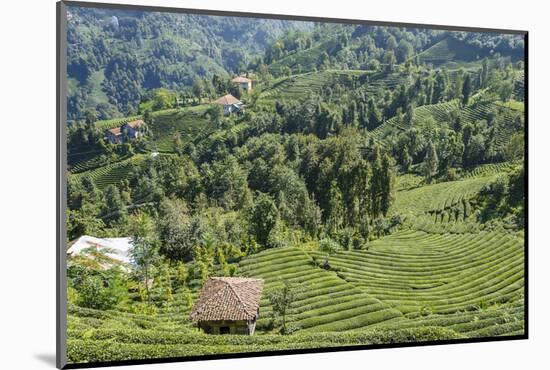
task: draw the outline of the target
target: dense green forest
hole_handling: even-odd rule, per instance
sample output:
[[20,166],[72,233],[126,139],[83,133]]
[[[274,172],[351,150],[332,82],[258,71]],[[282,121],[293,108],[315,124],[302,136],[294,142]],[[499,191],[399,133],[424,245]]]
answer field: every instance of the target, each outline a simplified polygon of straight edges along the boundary
[[[289,21],[194,15],[183,17],[177,14],[71,8],[68,32],[68,82],[69,86],[68,117],[70,121],[84,119],[86,108],[94,109],[102,120],[137,113],[141,101],[149,99],[152,90],[163,87],[183,93],[191,92],[194,81],[203,82],[207,91],[214,89],[210,82],[214,75],[223,78],[238,72],[255,70],[263,75],[270,71],[274,76],[330,68],[379,70],[380,65],[402,63],[433,45],[440,48],[439,41],[446,40],[449,33],[444,31],[361,26],[348,26]],[[509,36],[454,32],[448,42],[452,42],[453,53],[457,53],[457,59],[446,50],[433,50],[440,56],[458,63],[498,53],[509,56],[514,60],[522,58],[523,40]],[[422,62],[441,62],[428,53],[418,57]]]
[[[69,361],[78,362],[320,347],[523,334],[524,130],[524,48],[522,36],[423,29],[91,9],[70,7],[68,29],[68,123],[67,242],[83,236],[132,238],[135,268],[130,273],[116,265],[105,270],[105,257],[92,253],[68,259]],[[260,276],[267,282],[255,337],[225,339],[198,333],[187,317],[202,285],[211,276]],[[106,131],[142,119],[139,138],[116,143],[107,140]],[[213,101],[229,93],[244,103],[244,111],[228,115]],[[283,311],[272,297],[280,288],[293,291]],[[230,81],[239,74],[253,80],[249,91]]]
[[214,75],[226,77],[233,73],[244,70],[252,58],[264,51],[271,41],[290,30],[298,31],[311,29],[311,24],[298,22],[191,15],[186,17],[175,14],[133,11],[94,10],[75,7],[71,9],[67,38],[68,44],[68,65],[69,93],[68,110],[69,120],[83,119],[86,108],[96,109],[100,118],[111,118],[130,114],[138,109],[138,105],[153,89],[164,87],[182,92],[190,89],[196,79],[210,78]]

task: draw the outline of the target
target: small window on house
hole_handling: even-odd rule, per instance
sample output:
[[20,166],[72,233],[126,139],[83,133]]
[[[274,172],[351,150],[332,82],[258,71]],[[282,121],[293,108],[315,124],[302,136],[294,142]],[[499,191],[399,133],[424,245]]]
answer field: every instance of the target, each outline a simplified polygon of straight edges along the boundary
[[229,334],[230,332],[230,328],[226,326],[222,326],[224,327],[220,327],[220,334]]

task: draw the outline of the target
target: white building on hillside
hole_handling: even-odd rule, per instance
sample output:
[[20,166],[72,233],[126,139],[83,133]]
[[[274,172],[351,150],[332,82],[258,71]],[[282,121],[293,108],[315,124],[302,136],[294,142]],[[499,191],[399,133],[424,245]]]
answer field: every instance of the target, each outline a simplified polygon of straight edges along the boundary
[[227,94],[227,95],[221,97],[214,101],[215,104],[222,105],[224,111],[224,115],[228,115],[232,113],[238,113],[243,111],[244,109],[244,104],[239,100],[232,95],[231,94]]
[[241,75],[232,79],[232,82],[240,87],[245,90],[248,91],[252,89],[252,80],[246,77]]

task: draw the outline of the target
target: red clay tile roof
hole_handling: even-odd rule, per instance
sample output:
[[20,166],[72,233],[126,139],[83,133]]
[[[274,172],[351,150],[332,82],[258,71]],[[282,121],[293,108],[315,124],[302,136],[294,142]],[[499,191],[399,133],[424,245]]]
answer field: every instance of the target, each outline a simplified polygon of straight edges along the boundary
[[120,127],[117,127],[107,130],[113,134],[113,135],[118,136],[122,134],[121,129]]
[[230,94],[228,94],[226,95],[221,97],[217,99],[214,103],[224,105],[240,104],[241,102],[236,98]]
[[201,291],[199,298],[193,307],[190,317],[192,321],[244,320],[251,320],[256,318],[263,287],[263,280],[261,279],[234,277],[211,277],[204,285]]
[[137,120],[128,122],[125,124],[133,128],[138,128],[145,124],[145,122],[143,120],[139,119]]
[[246,77],[242,76],[239,76],[232,79],[232,82],[237,83],[250,83],[252,80]]

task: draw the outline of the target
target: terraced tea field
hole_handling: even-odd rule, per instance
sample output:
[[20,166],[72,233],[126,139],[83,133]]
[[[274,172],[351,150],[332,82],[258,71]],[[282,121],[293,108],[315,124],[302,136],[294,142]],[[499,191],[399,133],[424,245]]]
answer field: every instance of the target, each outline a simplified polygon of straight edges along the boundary
[[[413,175],[401,180],[406,183],[397,193],[394,208],[411,215],[414,221],[405,224],[402,230],[369,243],[367,250],[340,250],[331,254],[319,251],[315,246],[298,246],[270,249],[246,257],[236,263],[238,275],[263,278],[265,282],[255,336],[209,335],[199,332],[189,318],[190,308],[198,293],[198,281],[192,280],[193,291],[175,289],[169,301],[162,295],[153,295],[153,303],[157,308],[155,313],[140,313],[132,302],[113,310],[103,311],[69,306],[68,327],[68,359],[74,362],[177,357],[213,354],[284,350],[439,340],[524,335],[524,244],[522,235],[501,230],[481,231],[471,228],[469,202],[489,180],[511,168],[514,164],[505,163],[482,166],[464,173],[462,180],[423,185]],[[279,335],[273,324],[273,311],[267,293],[281,285],[284,280],[295,286],[295,297],[287,313],[287,328],[291,329],[292,335]],[[111,176],[96,176],[103,185]],[[454,212],[458,210],[456,217],[444,216]]]
[[149,154],[138,154],[126,159],[91,170],[78,173],[74,175],[75,178],[84,177],[90,177],[98,187],[98,188],[103,189],[109,185],[113,185],[128,177],[129,174],[136,168],[142,165]]
[[[511,164],[485,166],[472,171],[464,180],[430,185],[398,192],[395,208],[408,211],[416,217],[423,214],[434,215],[430,221],[432,226],[437,223],[442,226],[437,232],[417,231],[423,226],[413,222],[413,227],[372,242],[367,250],[341,251],[331,255],[317,251],[306,252],[297,248],[287,248],[263,252],[240,263],[240,270],[244,275],[264,277],[268,289],[278,284],[284,279],[302,287],[296,302],[292,307],[289,320],[300,332],[354,330],[377,327],[392,328],[434,326],[444,326],[470,337],[493,335],[514,335],[523,333],[524,242],[523,236],[501,231],[476,231],[464,227],[460,233],[441,230],[460,223],[459,217],[435,220],[437,212],[464,204],[468,207],[467,200],[478,192],[496,173],[509,168]],[[262,324],[272,311],[266,299],[262,303]],[[462,209],[462,225],[467,226],[468,209]],[[329,271],[317,267],[325,262],[330,266]]]
[[327,83],[333,79],[337,79],[345,84],[346,77],[351,76],[360,76],[370,73],[365,71],[350,71],[329,70],[320,72],[311,72],[280,78],[274,81],[268,86],[263,88],[258,101],[259,105],[273,104],[275,100],[281,101],[302,99],[307,97],[308,93],[313,92],[317,92]]
[[464,336],[468,338],[524,335],[524,303],[523,299],[518,299],[505,304],[496,304],[484,310],[458,311],[460,312],[449,314],[430,314],[425,316],[419,315],[409,314],[410,319],[384,325],[386,329],[430,327],[433,326],[446,328]]
[[69,307],[68,348],[68,358],[70,362],[85,362],[180,357],[226,353],[243,353],[314,348],[324,348],[359,345],[416,342],[464,338],[460,333],[440,327],[428,326],[417,328],[409,328],[371,329],[367,331],[332,333],[299,333],[287,336],[275,334],[261,334],[253,336],[231,335],[205,335],[186,327],[183,314],[179,317],[160,314],[152,318],[148,315],[129,314],[119,311],[102,311]]
[[289,100],[297,100],[306,98],[309,92],[318,92],[325,84],[334,79],[345,85],[349,84],[350,77],[355,78],[365,77],[368,79],[366,83],[366,88],[369,93],[373,93],[384,88],[393,88],[403,81],[405,77],[403,74],[397,73],[388,74],[383,72],[376,72],[360,70],[328,70],[320,72],[310,72],[288,77],[279,78],[263,88],[257,104],[264,105],[274,104],[276,100],[280,101]]
[[[472,123],[482,120],[487,120],[490,114],[493,109],[501,109],[505,124],[499,126],[496,132],[496,142],[499,147],[506,145],[508,139],[516,130],[513,126],[513,120],[515,119],[516,109],[512,109],[506,106],[489,102],[478,104],[474,107],[470,106],[464,108],[460,108],[457,100],[436,104],[417,107],[414,110],[413,126],[418,127],[422,127],[424,123],[430,120],[437,122],[449,122],[450,116],[450,112],[458,110],[463,123]],[[382,124],[366,134],[384,147],[385,144],[384,139],[393,132],[400,131],[406,131],[409,127],[403,122],[399,122],[397,117],[392,117]]]
[[398,72],[390,73],[381,72],[377,72],[370,75],[368,81],[366,85],[366,89],[368,93],[374,93],[380,90],[387,89],[392,89],[403,83],[408,77],[404,74]]
[[400,73],[394,73],[388,74],[384,72],[376,72],[360,70],[328,70],[319,72],[311,72],[280,78],[270,83],[270,85],[263,88],[258,101],[258,105],[267,105],[274,104],[275,101],[294,100],[305,99],[310,92],[317,92],[326,84],[331,80],[335,79],[345,86],[349,87],[350,78],[360,79],[364,79],[365,88],[368,93],[373,93],[381,89],[392,88],[403,82],[406,76]]
[[[182,141],[193,140],[201,134],[206,134],[213,129],[210,123],[207,119],[204,114],[210,105],[204,104],[202,105],[180,108],[176,108],[153,112],[152,115],[153,123],[150,125],[153,135],[151,143],[155,150],[163,152],[169,152],[173,151],[173,136],[178,131],[181,135]],[[126,117],[96,122],[96,127],[100,130],[106,130],[120,126],[127,122],[144,117],[140,115]]]
[[400,232],[372,243],[367,251],[352,251],[340,252],[328,257],[329,264],[344,279],[384,302],[399,310],[404,314],[421,312],[425,310],[435,313],[451,313],[463,310],[474,310],[480,306],[517,300],[522,297],[524,280],[523,269],[523,239],[514,236],[496,232],[484,232],[473,234],[431,234],[412,230]]
[[334,40],[328,40],[314,47],[296,52],[288,55],[270,64],[269,69],[271,73],[280,74],[284,67],[288,67],[295,73],[299,73],[299,69],[303,72],[308,72],[317,68],[319,59],[323,51],[333,49],[338,43]]
[[282,100],[287,99],[298,99],[305,98],[309,91],[319,91],[322,87],[333,76],[329,73],[306,73],[301,75],[291,76],[277,80],[267,88],[263,90],[260,96],[260,102],[265,103],[274,99]]
[[[427,118],[441,121],[447,121],[450,112],[458,109],[458,101],[450,101],[444,103],[420,106],[415,108],[414,111],[413,126],[421,125]],[[398,121],[397,117],[393,117],[384,122],[384,123],[368,133],[368,135],[380,143],[384,144],[384,138],[396,130],[400,131],[404,131],[409,128],[403,123]]]
[[[270,249],[245,258],[238,263],[238,275],[264,278],[265,282],[264,293],[280,285],[284,279],[299,287],[294,301],[288,313],[288,324],[299,335],[306,333],[363,331],[375,329],[396,329],[440,326],[467,337],[521,334],[523,329],[524,246],[522,236],[502,231],[476,231],[468,228],[469,200],[491,179],[510,168],[513,164],[504,163],[481,166],[467,173],[463,180],[419,186],[405,187],[397,193],[394,209],[413,216],[414,221],[403,230],[370,243],[367,250],[340,251],[331,255],[316,250],[308,251],[295,247]],[[188,318],[189,308],[175,292],[173,302],[166,305],[155,315],[141,315],[128,312],[107,312],[74,308],[69,318],[75,347],[86,330],[92,330],[98,353],[110,352],[101,341],[114,337],[119,346],[137,348],[149,341],[161,345],[159,352],[146,352],[153,356],[179,343],[197,343],[193,333],[194,329]],[[263,336],[269,334],[272,317],[272,308],[265,293],[261,301],[257,333]],[[90,175],[102,186],[113,181],[116,176],[99,173]],[[293,339],[271,348],[300,348],[304,343]],[[205,344],[193,348],[190,353],[214,353],[214,347]],[[458,208],[456,217],[443,216],[446,210]],[[243,351],[241,344],[230,344],[229,351]],[[113,324],[130,330],[129,335],[113,329]],[[463,230],[453,230],[452,226],[463,225]],[[330,266],[328,270],[321,267],[325,260]],[[128,160],[144,160],[143,155]],[[259,351],[268,348],[257,343]],[[110,173],[117,173],[117,168],[112,168]],[[196,298],[196,290],[190,296]]]
[[106,130],[121,126],[125,123],[139,119],[140,119],[144,118],[140,115],[136,115],[132,116],[129,116],[120,118],[116,118],[107,120],[102,120],[95,122],[96,127],[100,130]]
[[417,188],[400,192],[397,194],[395,202],[390,212],[395,211],[404,214],[410,213],[416,215],[424,213],[440,211],[456,205],[461,202],[469,200],[481,190],[495,175],[477,177],[473,176],[467,179],[461,180],[444,182],[422,186]]
[[183,143],[194,140],[202,135],[206,135],[215,129],[210,121],[205,116],[205,112],[210,106],[206,104],[198,106],[167,110],[158,112],[153,115],[153,122],[150,126],[153,136],[150,145],[153,150],[161,152],[173,152],[173,140],[175,132],[179,132]]
[[[266,251],[246,259],[239,264],[239,271],[246,276],[262,277],[265,281],[264,291],[268,291],[280,284],[285,280],[301,286],[290,312],[289,323],[302,331],[341,331],[353,329],[364,328],[371,325],[402,318],[402,313],[365,292],[341,279],[333,272],[329,272],[313,265],[312,259],[304,252],[297,248],[285,248]],[[271,308],[265,296],[261,303],[261,317],[258,323],[259,327],[265,327],[271,318]]]
[[469,170],[464,174],[464,178],[476,177],[492,175],[500,173],[505,173],[512,169],[512,168],[521,163],[509,162],[503,162],[499,163],[494,163],[481,165]]
[[[332,255],[290,247],[268,250],[249,257],[238,263],[241,275],[263,277],[266,283],[255,336],[215,336],[199,333],[188,319],[189,307],[183,292],[174,292],[172,302],[163,302],[157,314],[137,314],[124,309],[104,311],[69,306],[68,327],[68,358],[74,362],[99,361],[142,358],[179,357],[209,354],[283,350],[433,340],[469,338],[523,334],[523,245],[521,240],[512,236],[495,233],[460,235],[432,234],[414,231],[403,231],[372,243],[367,251],[341,251]],[[289,312],[288,325],[296,333],[286,336],[270,333],[271,308],[265,293],[280,284],[284,278],[300,288]],[[328,260],[331,272],[318,267],[313,258],[318,262]]]
[[408,321],[399,310],[393,308],[338,277],[333,273],[311,265],[311,257],[298,248],[282,248],[259,253],[242,261],[240,266],[244,274],[252,274],[266,278],[267,289],[279,284],[282,277],[308,288],[298,294],[296,303],[291,310],[292,324],[298,330],[294,335],[284,336],[269,332],[266,328],[270,320],[271,309],[264,295],[260,309],[260,318],[255,336],[213,336],[200,333],[189,320],[190,302],[197,298],[197,291],[175,290],[170,301],[161,295],[153,295],[152,302],[158,308],[156,313],[135,313],[131,302],[119,308],[107,311],[83,308],[72,305],[68,306],[68,357],[71,362],[82,362],[186,356],[225,353],[248,352],[374,344],[464,338],[461,334],[444,328],[428,325],[417,327],[386,329],[376,324],[386,323],[391,324],[401,320]]
[[452,68],[463,67],[465,63],[478,61],[488,55],[487,53],[481,52],[472,46],[469,45],[452,37],[448,37],[438,42],[422,52],[417,57],[422,63],[431,64],[435,66],[445,66],[448,68]]
[[432,184],[423,184],[419,176],[407,175],[398,182],[399,186],[395,201],[390,210],[390,214],[399,214],[404,220],[404,225],[412,229],[436,233],[468,233],[482,231],[485,226],[479,222],[476,196],[483,188],[500,175],[508,173],[520,164],[516,162],[504,162],[500,163],[482,165],[472,169],[464,171],[461,175],[461,180],[443,182]]

